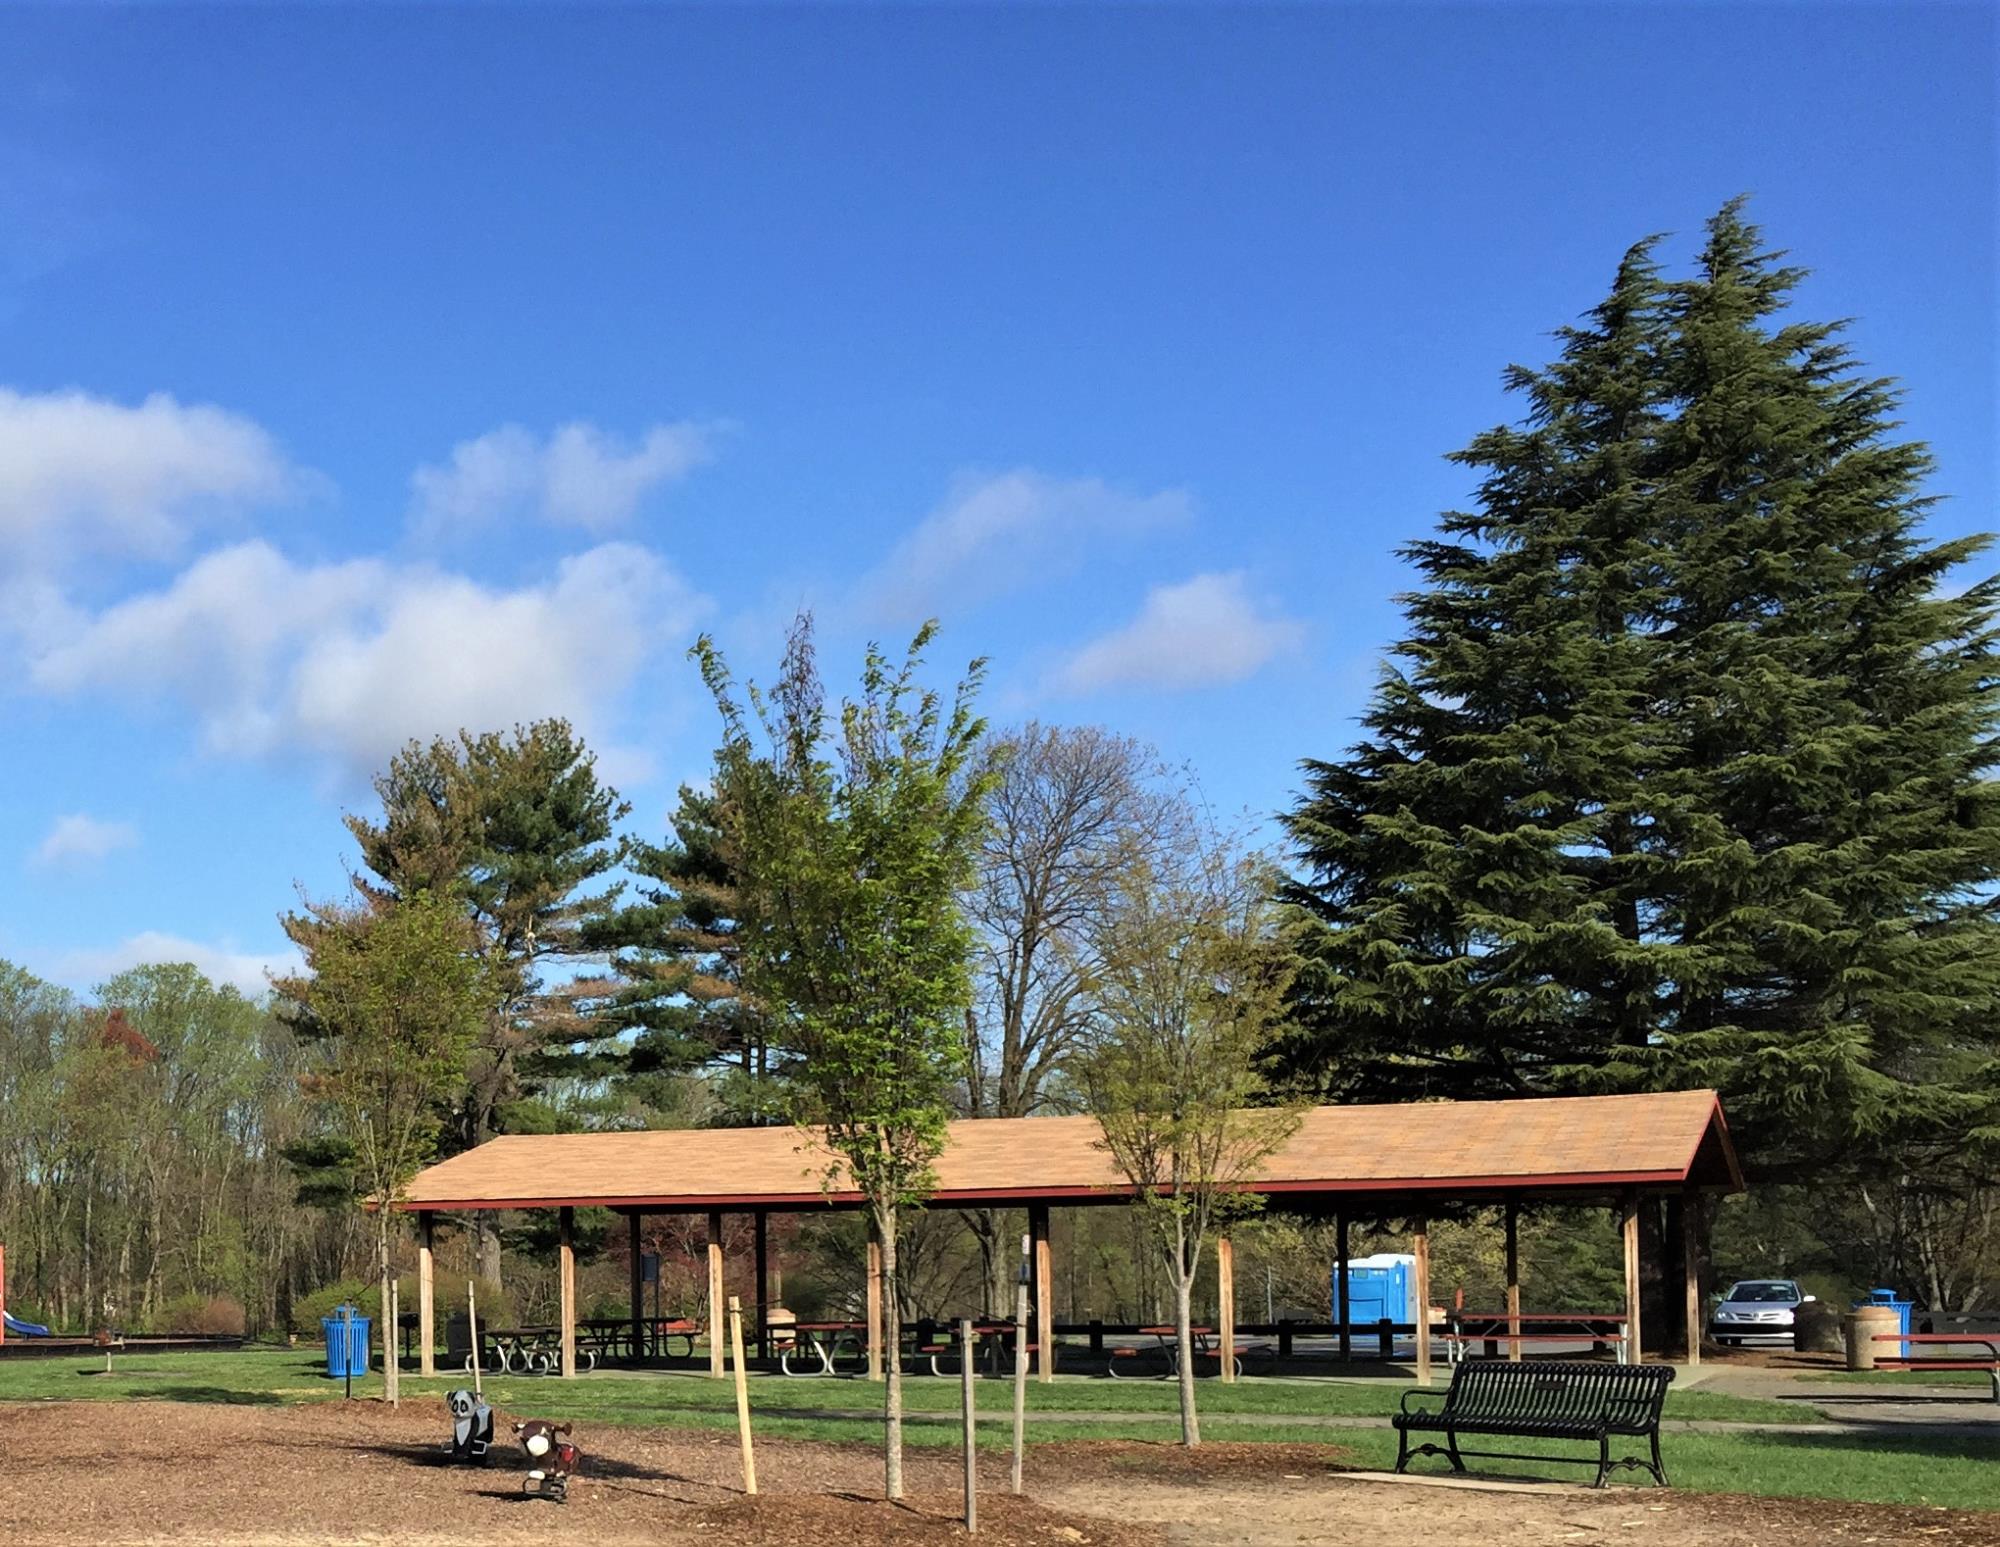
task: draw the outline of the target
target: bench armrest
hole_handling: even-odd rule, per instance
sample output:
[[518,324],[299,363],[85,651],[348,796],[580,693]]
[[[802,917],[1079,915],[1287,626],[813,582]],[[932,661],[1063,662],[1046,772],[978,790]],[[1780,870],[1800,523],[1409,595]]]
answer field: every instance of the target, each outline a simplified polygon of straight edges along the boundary
[[[1406,1414],[1411,1411],[1410,1402],[1413,1397],[1442,1398],[1448,1394],[1429,1389],[1412,1387],[1402,1392],[1398,1410]],[[1443,1409],[1420,1408],[1419,1411],[1430,1413]]]

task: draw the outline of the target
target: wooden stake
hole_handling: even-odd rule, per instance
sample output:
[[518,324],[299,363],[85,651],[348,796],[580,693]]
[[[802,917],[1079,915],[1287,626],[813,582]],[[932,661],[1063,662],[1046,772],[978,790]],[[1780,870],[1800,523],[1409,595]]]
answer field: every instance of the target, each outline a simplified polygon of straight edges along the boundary
[[467,1292],[470,1351],[475,1397],[482,1396],[482,1363],[474,1280],[468,1279]]
[[729,1339],[734,1371],[735,1394],[745,1493],[754,1496],[758,1492],[752,1441],[742,1331],[742,1317],[739,1297],[731,1296],[728,1300]]
[[964,1518],[968,1535],[977,1532],[976,1482],[976,1399],[974,1379],[974,1342],[973,1325],[970,1318],[961,1318],[959,1322],[960,1343],[964,1464]]
[[1027,1347],[1029,1312],[1029,1281],[1031,1254],[1031,1237],[1022,1237],[1022,1259],[1017,1278],[1014,1325],[1015,1367],[1014,1377],[1011,1491],[1018,1496],[1023,1492],[1023,1477],[1025,1426],[1025,1396],[1029,1367]]

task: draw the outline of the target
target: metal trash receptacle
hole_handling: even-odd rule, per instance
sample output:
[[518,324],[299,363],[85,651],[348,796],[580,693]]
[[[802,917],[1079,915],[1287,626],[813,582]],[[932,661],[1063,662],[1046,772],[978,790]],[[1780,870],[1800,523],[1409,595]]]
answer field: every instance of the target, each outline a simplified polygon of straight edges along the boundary
[[354,1312],[351,1306],[336,1307],[336,1314],[322,1318],[322,1328],[325,1341],[328,1379],[367,1376],[371,1367],[370,1344],[371,1318]]

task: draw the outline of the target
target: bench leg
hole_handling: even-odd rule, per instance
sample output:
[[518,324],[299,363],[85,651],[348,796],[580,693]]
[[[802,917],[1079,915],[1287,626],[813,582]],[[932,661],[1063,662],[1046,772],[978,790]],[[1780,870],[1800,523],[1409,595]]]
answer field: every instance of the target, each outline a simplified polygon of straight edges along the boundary
[[1657,1482],[1662,1487],[1668,1486],[1661,1453],[1659,1432],[1657,1427],[1650,1433],[1651,1469]]
[[1600,1434],[1600,1455],[1598,1471],[1592,1487],[1599,1489],[1606,1487],[1608,1473],[1610,1468],[1609,1439],[1608,1433]]
[[1467,1469],[1459,1453],[1456,1441],[1455,1429],[1446,1428],[1446,1453],[1454,1472],[1464,1473]]
[[1399,1450],[1394,1469],[1396,1473],[1400,1474],[1406,1471],[1409,1458],[1409,1447],[1408,1430],[1398,1429]]

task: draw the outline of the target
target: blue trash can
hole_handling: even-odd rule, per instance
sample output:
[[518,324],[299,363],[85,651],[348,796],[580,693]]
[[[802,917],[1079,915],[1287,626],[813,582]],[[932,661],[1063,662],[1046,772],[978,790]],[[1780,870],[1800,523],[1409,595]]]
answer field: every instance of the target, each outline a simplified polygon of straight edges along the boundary
[[[1870,1291],[1865,1303],[1874,1306],[1886,1307],[1896,1312],[1898,1320],[1898,1331],[1907,1336],[1911,1331],[1913,1301],[1899,1299],[1892,1288],[1878,1287]],[[1910,1344],[1898,1344],[1899,1357],[1910,1357]]]
[[364,1377],[370,1372],[370,1317],[356,1313],[352,1306],[337,1307],[334,1315],[321,1318],[326,1350],[328,1378]]

